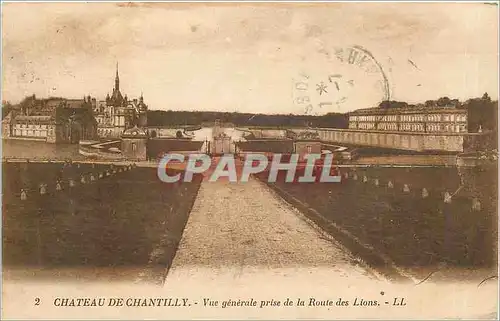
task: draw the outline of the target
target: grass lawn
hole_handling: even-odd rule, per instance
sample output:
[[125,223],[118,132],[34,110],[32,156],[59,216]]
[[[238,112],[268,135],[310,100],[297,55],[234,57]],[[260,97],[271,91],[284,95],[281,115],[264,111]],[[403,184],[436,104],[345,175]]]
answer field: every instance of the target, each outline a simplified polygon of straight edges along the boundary
[[[67,269],[110,268],[152,269],[162,274],[173,259],[201,181],[201,177],[195,177],[192,183],[165,184],[160,181],[154,168],[133,168],[129,171],[120,172],[121,166],[97,165],[83,164],[78,168],[75,163],[70,167],[55,163],[51,164],[30,163],[26,164],[3,163],[3,262],[5,267],[20,268]],[[47,184],[47,193],[41,196],[37,188],[40,182]],[[20,188],[28,189],[27,199],[22,202],[20,195]],[[56,191],[56,177],[61,180],[62,191]],[[112,174],[108,177],[98,178],[107,170]],[[82,173],[86,176],[86,185],[80,182]],[[71,177],[75,182],[75,187],[68,187]],[[96,180],[91,182],[89,178],[92,172]],[[152,255],[159,246],[163,250]]]
[[[454,193],[460,185],[460,178],[456,168],[377,168],[340,169],[344,178],[341,183],[284,183],[284,173],[280,173],[278,181],[270,186],[281,189],[320,213],[327,221],[332,221],[355,236],[362,242],[371,246],[378,252],[388,257],[397,265],[404,268],[411,269],[434,266],[443,262],[455,267],[489,267],[495,264],[496,258],[495,250],[496,239],[497,205],[496,188],[497,180],[496,167],[474,172],[473,189],[469,185],[458,192],[449,205],[443,202],[445,192]],[[471,195],[478,196],[481,203],[481,211],[471,210]],[[423,200],[421,191],[425,187],[430,195]],[[404,184],[408,184],[410,189],[407,193],[403,192]],[[262,173],[259,178],[267,179],[267,173]],[[393,188],[388,187],[389,180],[394,184]],[[363,176],[367,176],[367,182],[363,182]],[[379,179],[379,187],[375,183],[375,179]],[[346,171],[350,177],[345,179]],[[355,173],[358,179],[354,180]]]

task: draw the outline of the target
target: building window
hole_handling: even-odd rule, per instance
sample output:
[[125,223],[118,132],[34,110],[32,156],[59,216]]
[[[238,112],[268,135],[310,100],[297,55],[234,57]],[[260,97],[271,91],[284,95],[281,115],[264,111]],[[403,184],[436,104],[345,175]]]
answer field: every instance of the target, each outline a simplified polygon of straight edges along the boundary
[[136,143],[132,143],[132,151],[135,152],[137,151],[137,148]]

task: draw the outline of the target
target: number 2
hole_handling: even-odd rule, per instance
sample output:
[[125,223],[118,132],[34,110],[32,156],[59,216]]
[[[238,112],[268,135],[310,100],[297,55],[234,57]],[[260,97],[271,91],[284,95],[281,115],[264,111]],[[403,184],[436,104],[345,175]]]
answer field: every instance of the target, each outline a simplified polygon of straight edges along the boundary
[[35,298],[35,306],[39,306],[40,304],[40,298]]

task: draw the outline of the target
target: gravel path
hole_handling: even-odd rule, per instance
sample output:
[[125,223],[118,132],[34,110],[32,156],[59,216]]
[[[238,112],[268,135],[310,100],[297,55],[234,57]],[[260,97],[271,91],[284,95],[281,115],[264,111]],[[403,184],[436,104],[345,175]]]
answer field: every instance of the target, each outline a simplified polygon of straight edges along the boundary
[[276,195],[266,186],[252,178],[248,183],[211,182],[203,181],[165,284],[169,288],[189,282],[200,284],[228,277],[233,281],[238,278],[252,282],[266,275],[272,275],[273,281],[278,281],[279,276],[287,278],[308,275],[316,278],[320,272],[322,280],[346,282],[348,278],[369,280],[376,278],[367,269],[358,264],[358,260],[346,251],[339,243],[310,225],[300,213]]

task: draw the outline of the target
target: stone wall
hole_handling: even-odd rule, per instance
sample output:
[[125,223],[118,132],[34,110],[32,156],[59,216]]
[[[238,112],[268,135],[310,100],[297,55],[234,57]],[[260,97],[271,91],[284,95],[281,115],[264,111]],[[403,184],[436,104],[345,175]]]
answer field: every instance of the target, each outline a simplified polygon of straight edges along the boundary
[[418,151],[434,151],[463,152],[464,134],[435,134],[413,133],[382,132],[372,131],[366,131],[339,129],[318,129],[317,131],[322,141],[327,142],[343,143],[355,145],[389,148]]
[[248,129],[255,137],[256,138],[285,138],[286,136],[286,130],[278,129]]
[[[327,129],[323,128],[315,129],[291,129],[291,131],[297,134],[305,132],[317,132],[320,139],[324,142],[341,143],[355,145],[419,151],[434,151],[463,152],[464,136],[473,135],[475,134],[438,134],[416,133],[387,132],[341,129]],[[263,130],[251,129],[252,133],[257,137],[262,138],[281,137],[285,137],[287,131],[279,129],[267,129]]]
[[149,158],[154,159],[159,157],[165,153],[182,153],[186,152],[197,153],[205,153],[207,148],[204,141],[196,141],[188,139],[171,139],[153,138],[148,140],[147,145],[147,154]]
[[[411,133],[374,131],[318,128],[319,129],[305,128],[297,128],[288,130],[298,134],[305,132],[317,132],[320,139],[324,142],[386,148],[419,151],[433,151],[460,152],[464,152],[464,140],[471,141],[470,137],[478,134],[434,133]],[[245,128],[245,130],[252,132],[255,138],[285,138],[287,135],[287,130],[281,129],[271,129]],[[161,128],[149,127],[149,132],[156,131],[157,137],[175,137],[178,130],[182,130],[182,128]]]

